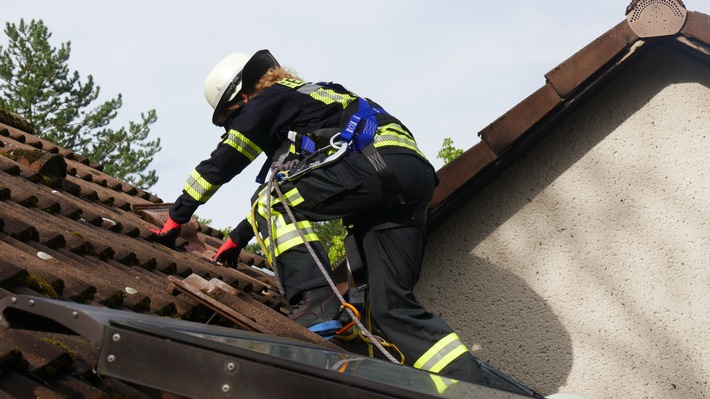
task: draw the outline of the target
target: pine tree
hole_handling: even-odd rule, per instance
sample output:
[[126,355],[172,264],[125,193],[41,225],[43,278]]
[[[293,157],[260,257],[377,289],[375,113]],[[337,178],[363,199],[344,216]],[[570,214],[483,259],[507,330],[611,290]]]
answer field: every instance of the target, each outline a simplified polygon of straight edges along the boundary
[[48,42],[52,35],[41,20],[32,20],[28,25],[22,18],[18,24],[7,22],[5,32],[9,40],[6,47],[0,46],[0,107],[24,117],[34,129],[34,134],[80,154],[103,165],[106,173],[146,189],[154,185],[158,180],[155,170],[147,170],[155,154],[161,150],[160,139],[148,140],[150,125],[156,122],[157,116],[154,109],[141,114],[141,122],[129,122],[128,128],[122,127],[116,130],[108,126],[123,104],[121,94],[98,105],[93,105],[100,93],[100,88],[89,74],[84,82],[77,71],[71,72],[67,64],[71,51],[71,42],[62,43],[58,49]]

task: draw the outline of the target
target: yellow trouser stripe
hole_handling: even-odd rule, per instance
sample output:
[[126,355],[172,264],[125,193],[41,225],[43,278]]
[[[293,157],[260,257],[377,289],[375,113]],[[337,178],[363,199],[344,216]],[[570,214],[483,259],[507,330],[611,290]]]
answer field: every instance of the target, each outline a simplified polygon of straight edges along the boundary
[[468,351],[468,350],[458,337],[456,333],[451,333],[440,340],[435,344],[415,362],[413,366],[416,368],[422,369],[437,373],[444,368],[462,354]]
[[458,382],[457,380],[439,376],[434,374],[431,374],[430,376],[436,386],[437,392],[441,394],[452,385]]
[[249,159],[249,161],[253,161],[262,151],[257,145],[245,136],[236,130],[230,129],[228,132],[226,137],[223,142],[228,145],[235,149]]
[[[271,220],[267,222],[272,224],[271,230],[275,245],[273,256],[277,256],[298,245],[305,243],[296,229],[296,225],[292,223],[287,223],[283,215],[273,209],[273,205],[281,201],[276,198],[272,198]],[[297,225],[301,229],[308,242],[320,241],[310,221],[305,221],[299,221]],[[267,219],[266,205],[269,194],[265,189],[260,194],[257,200],[257,209],[259,214],[265,219]],[[285,194],[288,202],[293,206],[303,201],[296,187]],[[271,237],[266,237],[264,242],[268,249],[271,244]],[[249,222],[253,224],[255,222],[252,218],[248,218]],[[269,259],[272,254],[266,254]]]
[[289,191],[284,194],[284,197],[290,206],[294,207],[298,205],[303,202],[304,202],[304,199],[299,192],[297,188],[293,188],[293,189]]
[[[294,224],[280,225],[277,221],[274,225],[273,233],[275,242],[275,256],[278,256],[288,250],[304,243]],[[311,242],[315,241],[319,241],[319,239],[312,227],[311,223],[307,221],[297,223],[299,227],[302,231],[307,241]],[[271,243],[270,237],[265,240],[267,244]]]
[[197,201],[202,202],[208,201],[211,197],[222,185],[218,185],[212,184],[202,177],[197,170],[193,170],[186,181],[183,189],[190,196]]

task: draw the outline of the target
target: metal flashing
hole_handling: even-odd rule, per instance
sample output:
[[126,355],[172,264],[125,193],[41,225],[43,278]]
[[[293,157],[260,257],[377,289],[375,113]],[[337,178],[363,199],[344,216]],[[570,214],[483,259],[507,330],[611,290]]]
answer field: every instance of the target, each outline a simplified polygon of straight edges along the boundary
[[192,398],[234,398],[246,396],[256,398],[299,398],[308,396],[350,398],[489,398],[512,399],[536,397],[488,366],[483,369],[490,379],[511,391],[458,381],[442,393],[437,388],[437,376],[421,370],[343,351],[331,350],[291,339],[190,322],[25,295],[17,295],[0,300],[0,326],[51,332],[73,332],[88,339],[96,356],[96,371],[101,375]]

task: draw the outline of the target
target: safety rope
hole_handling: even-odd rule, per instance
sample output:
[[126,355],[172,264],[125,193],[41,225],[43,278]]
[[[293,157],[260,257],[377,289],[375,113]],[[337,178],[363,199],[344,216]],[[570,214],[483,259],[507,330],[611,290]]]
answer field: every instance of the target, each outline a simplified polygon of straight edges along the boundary
[[[346,306],[347,303],[332,280],[328,272],[310,244],[302,230],[298,224],[280,189],[278,182],[277,173],[272,173],[268,181],[268,193],[275,191],[294,225],[296,230],[303,241],[307,249],[322,273],[331,288],[341,304],[341,309],[345,309],[367,340],[377,347],[387,359],[396,364],[400,364],[383,346],[365,327],[349,306]],[[271,212],[270,201],[271,195],[269,195],[269,200],[267,203],[267,222],[269,225],[269,235],[271,238]],[[271,251],[272,262],[275,262],[275,254]],[[271,241],[273,244],[273,237]]]
[[[354,325],[356,323],[351,322],[336,333],[336,335],[332,338],[342,341],[351,341],[357,338],[359,338],[367,344],[368,352],[369,357],[374,358],[373,346],[374,346],[372,339],[366,337],[362,332],[362,331],[356,328],[348,335],[342,335],[342,333],[348,330],[350,326]],[[378,342],[384,347],[392,349],[399,354],[400,358],[399,364],[404,364],[405,360],[404,354],[399,350],[395,344],[387,342],[385,339],[374,334],[370,335],[378,340],[375,341]],[[366,300],[365,307],[366,322],[369,329],[372,329],[372,323],[369,305],[369,300]],[[353,306],[350,304],[344,304],[346,305]]]
[[[267,263],[270,266],[275,278],[278,283],[278,288],[281,295],[285,294],[283,287],[281,287],[278,271],[275,263],[274,252],[275,248],[273,238],[270,243],[269,246],[270,251],[267,251],[267,246],[259,234],[258,227],[256,220],[256,209],[258,204],[258,200],[253,203],[251,210],[251,217],[254,222],[252,225],[253,232],[259,246],[262,251],[266,256]],[[270,218],[270,206],[267,212],[268,218],[267,217],[268,229],[268,236],[272,238],[272,231]],[[267,203],[270,205],[270,200],[271,196],[269,194],[269,199]],[[269,258],[268,254],[271,254],[271,261]]]

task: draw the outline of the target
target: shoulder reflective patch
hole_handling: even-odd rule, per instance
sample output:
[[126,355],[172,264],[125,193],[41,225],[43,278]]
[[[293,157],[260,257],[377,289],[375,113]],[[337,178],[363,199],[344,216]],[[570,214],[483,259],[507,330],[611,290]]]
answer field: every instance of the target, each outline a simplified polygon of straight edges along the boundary
[[309,94],[311,97],[326,104],[339,103],[341,104],[343,108],[344,108],[356,98],[348,94],[338,93],[332,90],[328,89],[321,88]]
[[245,136],[236,130],[231,129],[227,132],[227,136],[222,142],[230,146],[245,156],[250,162],[254,160],[262,151],[257,145]]
[[295,89],[302,86],[306,84],[306,82],[297,79],[293,79],[287,78],[279,81],[276,83],[278,84]]
[[334,103],[340,103],[344,108],[353,101],[356,97],[347,93],[339,93],[333,90],[317,84],[308,83],[301,86],[296,90],[301,93],[306,94],[315,99],[328,105]]

